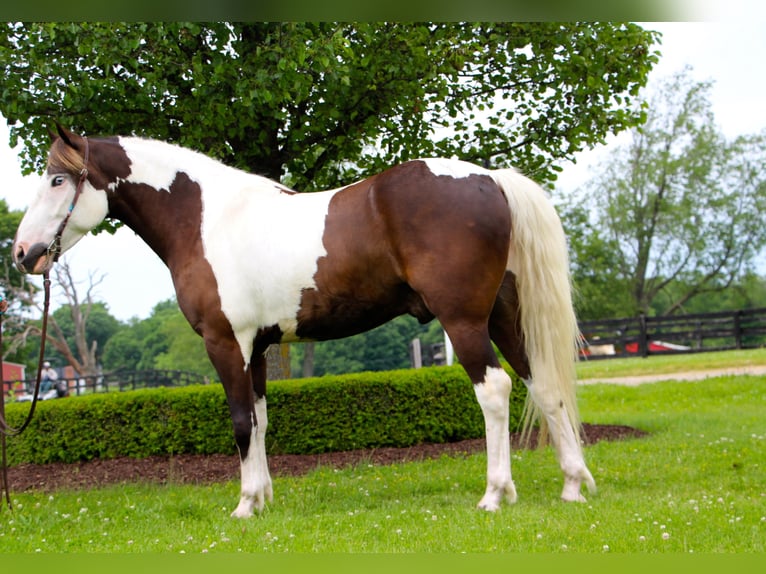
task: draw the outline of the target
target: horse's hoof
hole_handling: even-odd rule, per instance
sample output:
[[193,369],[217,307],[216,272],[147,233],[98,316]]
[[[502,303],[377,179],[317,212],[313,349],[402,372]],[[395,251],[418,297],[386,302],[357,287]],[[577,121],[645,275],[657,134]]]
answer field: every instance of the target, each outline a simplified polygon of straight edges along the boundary
[[480,501],[477,506],[477,508],[487,511],[492,512],[499,510],[501,502],[503,498],[510,504],[514,504],[517,500],[517,494],[515,489],[515,485],[512,482],[500,488],[495,488],[489,487]]
[[[256,502],[255,498],[243,495],[236,509],[231,514],[231,518],[237,518],[244,519],[252,517],[254,513],[255,502]],[[261,509],[263,505],[261,500]]]

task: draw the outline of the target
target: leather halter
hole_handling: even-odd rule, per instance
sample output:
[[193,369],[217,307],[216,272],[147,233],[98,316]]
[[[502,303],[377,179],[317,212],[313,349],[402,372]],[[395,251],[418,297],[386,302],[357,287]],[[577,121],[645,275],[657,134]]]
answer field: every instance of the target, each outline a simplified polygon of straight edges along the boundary
[[59,226],[53,239],[44,253],[48,256],[53,255],[53,262],[57,262],[61,253],[61,238],[79,198],[82,192],[83,186],[88,176],[89,144],[87,137],[82,137],[85,143],[84,160],[83,166],[80,172],[80,177],[76,187],[75,194],[69,207],[68,212]]

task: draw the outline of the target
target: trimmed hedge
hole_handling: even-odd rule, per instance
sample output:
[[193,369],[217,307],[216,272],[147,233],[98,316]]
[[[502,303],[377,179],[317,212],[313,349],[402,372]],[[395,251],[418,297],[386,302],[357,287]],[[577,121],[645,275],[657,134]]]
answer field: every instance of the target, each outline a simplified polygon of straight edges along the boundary
[[[461,367],[453,366],[269,382],[268,396],[269,425],[267,433],[267,449],[270,454],[308,454],[385,446],[404,447],[426,442],[437,443],[484,437],[483,418],[470,382]],[[33,421],[23,435],[8,440],[10,464],[67,462],[124,456],[141,458],[153,455],[235,453],[236,449],[227,405],[222,386],[217,384],[91,395],[38,403]],[[511,429],[519,425],[526,393],[524,385],[512,374],[514,385],[510,403]],[[29,408],[29,404],[8,404],[6,414],[10,425],[19,425]]]

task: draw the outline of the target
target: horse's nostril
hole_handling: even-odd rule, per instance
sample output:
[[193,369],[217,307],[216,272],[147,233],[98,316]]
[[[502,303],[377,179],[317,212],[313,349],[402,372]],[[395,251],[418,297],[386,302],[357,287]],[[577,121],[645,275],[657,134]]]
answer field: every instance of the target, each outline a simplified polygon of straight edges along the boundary
[[17,244],[13,251],[13,257],[17,268],[24,273],[32,272],[39,263],[41,258],[46,256],[47,252],[47,245],[44,243],[35,243],[30,245],[28,242],[22,242]]

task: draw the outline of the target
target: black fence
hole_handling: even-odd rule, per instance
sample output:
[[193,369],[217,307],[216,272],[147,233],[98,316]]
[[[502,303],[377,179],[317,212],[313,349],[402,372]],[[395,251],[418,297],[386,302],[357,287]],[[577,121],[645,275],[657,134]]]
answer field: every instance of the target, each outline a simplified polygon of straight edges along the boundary
[[[703,352],[722,350],[757,348],[766,346],[766,308],[677,316],[657,317],[643,316],[615,319],[581,322],[579,326],[585,340],[581,354],[594,359],[620,357]],[[208,377],[195,373],[172,370],[141,370],[137,371],[117,371],[99,375],[58,379],[66,384],[66,396],[77,396],[86,394],[124,391],[160,387],[174,387],[210,383]],[[20,399],[34,390],[34,378],[21,381],[4,381],[3,390],[11,400]],[[437,357],[443,349],[428,349]]]
[[601,358],[680,353],[689,353],[722,350],[757,348],[766,346],[766,308],[753,309],[678,316],[654,317],[642,316],[627,318],[582,322],[579,326],[586,342],[581,354],[594,358]]
[[[161,387],[174,387],[210,383],[208,378],[200,374],[182,371],[170,370],[141,370],[137,371],[118,371],[92,376],[81,376],[70,378],[60,378],[55,382],[62,382],[66,387],[66,396],[77,396],[87,394],[125,391]],[[4,391],[13,398],[19,399],[33,391],[36,379],[32,378],[21,381],[4,381]]]

